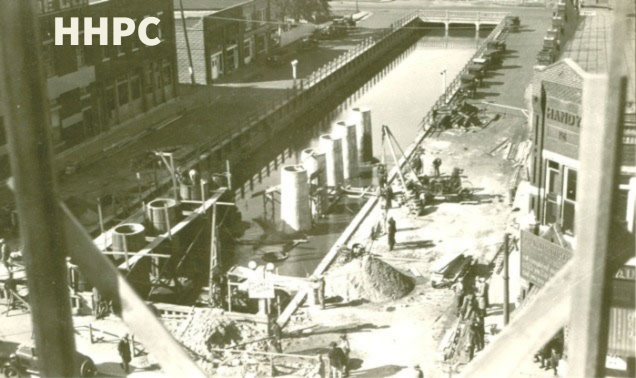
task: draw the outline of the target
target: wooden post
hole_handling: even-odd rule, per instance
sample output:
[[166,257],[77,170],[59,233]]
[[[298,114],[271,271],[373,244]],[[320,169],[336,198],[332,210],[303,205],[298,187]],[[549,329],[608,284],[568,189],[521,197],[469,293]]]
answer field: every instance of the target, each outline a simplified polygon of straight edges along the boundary
[[508,325],[510,312],[509,311],[509,248],[509,235],[507,232],[504,236],[503,255],[503,282],[504,286],[503,295],[503,316],[504,326]]
[[216,236],[216,203],[212,206],[211,227],[210,255],[209,280],[209,301],[211,305],[213,302],[213,295],[214,279],[214,268],[217,262]]
[[19,228],[23,249],[26,270],[32,323],[38,355],[38,365],[41,376],[79,376],[79,371],[75,362],[75,343],[66,270],[67,246],[57,193],[57,183],[55,179],[49,108],[42,58],[37,1],[0,1],[0,112],[4,114],[16,206],[19,216]]

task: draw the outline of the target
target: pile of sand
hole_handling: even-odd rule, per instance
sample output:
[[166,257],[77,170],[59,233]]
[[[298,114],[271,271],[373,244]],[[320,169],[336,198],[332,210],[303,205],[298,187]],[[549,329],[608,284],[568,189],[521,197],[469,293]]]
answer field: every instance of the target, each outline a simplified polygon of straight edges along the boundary
[[[210,348],[225,349],[232,346],[245,343],[251,340],[257,340],[267,337],[266,330],[256,328],[252,325],[240,322],[235,322],[224,317],[222,311],[203,308],[194,308],[190,316],[180,324],[174,335],[188,350],[192,357],[207,374],[215,373],[214,365],[225,364],[235,367],[243,365],[250,356],[243,354],[237,354],[226,352],[211,352]],[[238,349],[256,351],[264,351],[268,348],[267,341],[262,341],[248,344]],[[226,376],[234,376],[227,371]],[[240,375],[239,371],[235,372]]]
[[339,296],[346,302],[357,300],[367,300],[373,302],[382,302],[402,298],[413,290],[414,286],[412,279],[398,271],[387,263],[369,256],[355,259],[343,265],[330,270],[326,277],[326,297]]

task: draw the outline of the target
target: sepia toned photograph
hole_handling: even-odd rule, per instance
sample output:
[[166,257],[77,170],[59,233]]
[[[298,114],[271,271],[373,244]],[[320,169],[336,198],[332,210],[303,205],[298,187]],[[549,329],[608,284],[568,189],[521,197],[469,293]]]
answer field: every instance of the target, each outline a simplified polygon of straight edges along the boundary
[[445,378],[636,377],[636,0],[0,0],[0,377]]

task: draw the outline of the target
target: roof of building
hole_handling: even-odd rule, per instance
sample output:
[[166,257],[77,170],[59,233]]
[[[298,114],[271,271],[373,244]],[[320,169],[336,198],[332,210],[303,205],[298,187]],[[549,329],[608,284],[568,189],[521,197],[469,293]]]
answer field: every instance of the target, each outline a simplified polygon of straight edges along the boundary
[[[577,30],[562,50],[561,58],[570,58],[575,62],[585,71],[589,73],[606,73],[609,68],[610,53],[612,44],[612,27],[615,17],[614,11],[596,8],[592,10],[583,10]],[[636,6],[633,2],[629,2],[631,9],[628,21],[627,43],[622,51],[627,64],[628,80],[627,101],[632,103],[632,110],[636,91],[636,83],[635,79],[636,71],[636,19],[634,13]]]
[[544,81],[544,85],[546,89],[549,96],[553,97],[570,102],[575,103],[581,103],[582,99],[582,89],[575,87],[547,81]]
[[180,2],[183,2],[183,10],[219,10],[228,8],[253,1],[254,0],[174,0],[174,10],[180,10]]

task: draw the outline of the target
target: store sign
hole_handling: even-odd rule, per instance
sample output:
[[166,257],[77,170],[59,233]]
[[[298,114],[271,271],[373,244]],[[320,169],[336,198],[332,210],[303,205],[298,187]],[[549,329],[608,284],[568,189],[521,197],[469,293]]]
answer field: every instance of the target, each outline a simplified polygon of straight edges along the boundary
[[557,109],[551,108],[546,108],[546,118],[552,120],[556,121],[560,123],[575,127],[580,128],[581,118],[580,116],[563,111]]
[[521,230],[521,277],[538,286],[542,286],[559,271],[572,256],[572,252],[553,243],[546,239],[537,236],[529,232]]
[[248,294],[250,298],[255,299],[275,299],[275,294],[274,285],[272,282],[261,279],[251,279],[247,282],[248,286]]

